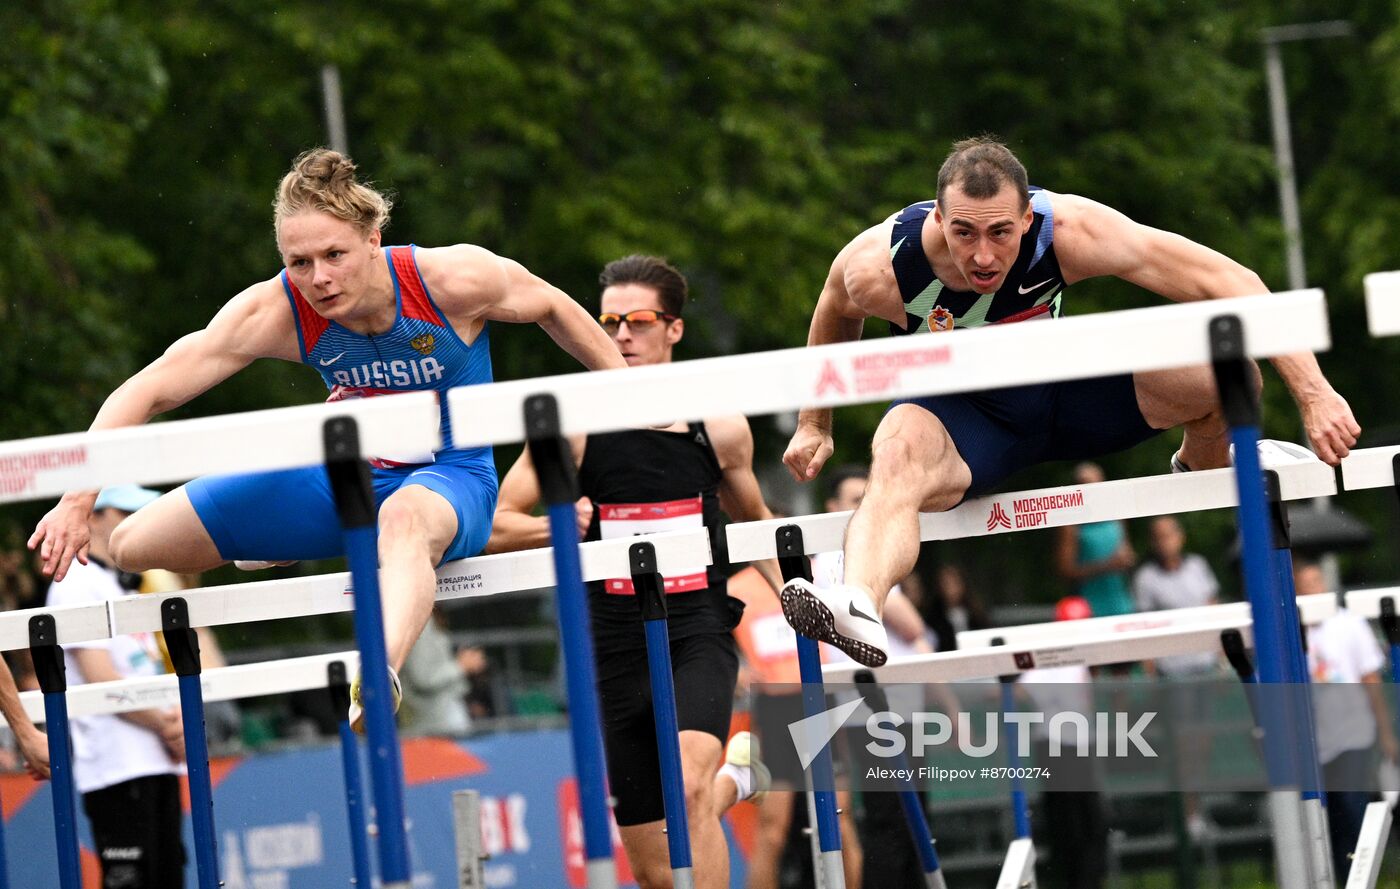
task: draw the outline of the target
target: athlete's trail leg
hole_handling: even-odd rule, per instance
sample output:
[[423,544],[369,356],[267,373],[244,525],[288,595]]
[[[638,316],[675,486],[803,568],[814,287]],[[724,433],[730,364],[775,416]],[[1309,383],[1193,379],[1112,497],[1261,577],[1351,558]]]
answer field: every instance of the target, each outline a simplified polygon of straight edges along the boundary
[[[715,777],[724,750],[720,740],[707,732],[687,730],[679,733],[687,815],[692,849],[693,871],[697,889],[722,889],[729,885],[729,857],[714,789]],[[664,820],[619,828],[621,837],[635,876],[642,889],[668,889],[673,885]]]
[[[1177,426],[1183,426],[1183,441],[1178,454],[1187,467],[1197,470],[1219,468],[1228,466],[1229,428],[1219,404],[1213,373],[1209,366],[1192,367],[1134,374],[1134,383],[1139,406],[1145,420],[1155,429],[1168,429]],[[1257,398],[1263,382],[1256,364],[1249,362]]]

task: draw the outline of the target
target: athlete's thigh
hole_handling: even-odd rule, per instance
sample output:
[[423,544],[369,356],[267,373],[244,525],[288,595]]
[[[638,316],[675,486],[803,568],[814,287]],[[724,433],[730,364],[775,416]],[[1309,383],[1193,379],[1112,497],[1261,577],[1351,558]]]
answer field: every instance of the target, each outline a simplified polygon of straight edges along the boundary
[[[426,510],[425,516],[432,524],[435,546],[441,542],[442,562],[479,555],[489,538],[497,499],[497,485],[494,477],[489,478],[465,466],[450,464],[435,464],[414,470],[401,480],[396,492],[403,492]],[[435,493],[442,503],[423,498],[425,492]]]
[[114,559],[124,571],[142,571],[158,568],[179,572],[196,573],[216,567],[225,561],[190,501],[185,486],[181,486],[127,517],[114,531],[111,543]]
[[1053,435],[1046,448],[1046,459],[1063,460],[1081,460],[1125,450],[1155,436],[1160,430],[1150,423],[1141,410],[1136,378],[1124,375],[1061,382],[1056,387]]
[[321,559],[342,556],[344,549],[339,518],[324,467],[315,466],[273,472],[214,476],[197,479],[185,485],[188,498],[223,560],[260,560],[275,561]]
[[1148,425],[1157,430],[1172,428],[1205,417],[1217,408],[1218,400],[1213,371],[1208,365],[1188,367],[1132,374],[1132,379],[1138,410]]
[[598,651],[599,661],[613,661],[617,669],[600,668],[598,686],[604,744],[611,791],[615,799],[614,816],[620,828],[649,824],[664,818],[664,803],[660,780],[660,763],[655,733],[649,682],[646,678],[646,661],[635,652]]
[[738,665],[737,646],[731,633],[704,633],[673,640],[671,646],[678,727],[683,736],[693,733],[711,737],[717,752],[727,739],[731,722]]
[[916,398],[895,403],[876,432],[877,447],[883,436],[898,434],[923,460],[922,466],[936,484],[947,484],[950,479],[965,481],[961,497],[985,493],[1014,472],[1037,461],[1046,434],[1041,429],[1042,401],[1032,393],[1019,389]]

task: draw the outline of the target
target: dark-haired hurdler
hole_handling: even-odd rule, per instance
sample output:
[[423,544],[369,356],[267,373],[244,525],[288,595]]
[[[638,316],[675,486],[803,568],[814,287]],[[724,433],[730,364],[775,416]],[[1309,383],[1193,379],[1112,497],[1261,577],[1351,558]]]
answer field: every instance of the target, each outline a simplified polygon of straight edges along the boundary
[[[719,817],[739,800],[756,799],[767,786],[766,770],[757,761],[747,731],[728,738],[739,661],[732,631],[744,605],[728,595],[721,510],[736,522],[771,518],[752,469],[753,439],[746,417],[735,415],[674,424],[662,429],[634,429],[576,437],[571,443],[582,495],[576,509],[579,537],[591,541],[690,528],[707,528],[716,557],[714,565],[674,571],[666,577],[669,640],[686,808],[695,858],[695,885],[701,889],[729,886],[729,856]],[[672,883],[664,818],[665,812],[642,616],[629,578],[590,583],[589,599],[610,790],[615,798],[614,815],[634,874],[643,889],[668,889]],[[634,255],[611,262],[603,269],[600,323],[630,367],[667,363],[683,335],[687,282],[680,272],[660,257]],[[538,481],[527,451],[505,475],[488,553],[549,545],[548,521],[532,513],[540,498]],[[775,563],[757,563],[773,592],[780,582]]]
[[[534,323],[590,370],[626,366],[611,341],[575,301],[515,262],[468,243],[436,248],[386,247],[381,239],[392,206],[386,196],[356,179],[354,163],[335,151],[316,149],[300,155],[279,185],[274,206],[275,235],[284,270],[239,292],[205,327],[182,338],[109,395],[90,428],[95,430],[137,425],[180,406],[262,357],[308,364],[320,374],[334,400],[448,389],[492,381],[488,322]],[[204,477],[173,490],[116,527],[109,551],[119,567],[130,572],[161,568],[183,573],[201,572],[231,561],[266,563],[335,557],[342,552],[339,525],[326,475],[320,466],[283,471]],[[441,424],[444,446],[433,453],[375,455],[373,470],[387,648],[391,669],[399,669],[432,611],[437,564],[479,554],[489,536],[498,488],[491,447],[454,448],[444,400]],[[69,491],[38,525],[28,544],[41,554],[44,573],[61,582],[74,558],[86,564],[89,545],[88,518],[98,491]],[[350,710],[356,727],[361,728],[357,681]]]
[[[1090,277],[1115,276],[1178,303],[1267,293],[1259,275],[1216,251],[1176,234],[1145,226],[1094,200],[1029,186],[1025,169],[1006,146],[985,136],[958,142],[939,170],[936,199],[913,204],[854,237],[834,259],[811,321],[808,345],[857,340],[868,317],[884,319],[893,335],[942,333],[988,325],[1052,320],[1060,316],[1065,287]],[[948,510],[969,496],[985,493],[1018,470],[1049,460],[1084,460],[1127,449],[1171,427],[1184,427],[1183,442],[1171,461],[1174,472],[1227,466],[1229,437],[1208,366],[911,399],[892,404],[873,437],[870,485],[845,537],[845,584],[822,591],[796,580],[781,591],[785,614],[799,632],[834,644],[865,665],[880,666],[889,654],[880,612],[890,587],[912,569],[918,552],[918,512]],[[1347,403],[1325,379],[1312,353],[1272,359],[1298,407],[1309,442],[1319,457],[1335,466],[1356,442],[1360,430]],[[796,480],[814,479],[833,451],[831,410],[806,409],[782,459]]]

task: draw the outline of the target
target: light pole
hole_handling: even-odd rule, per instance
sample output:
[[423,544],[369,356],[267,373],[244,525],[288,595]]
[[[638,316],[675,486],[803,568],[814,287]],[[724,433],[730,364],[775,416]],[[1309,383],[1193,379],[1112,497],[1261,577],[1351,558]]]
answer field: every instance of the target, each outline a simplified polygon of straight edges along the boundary
[[1260,37],[1265,49],[1265,63],[1274,147],[1279,176],[1279,198],[1285,231],[1289,288],[1295,290],[1307,287],[1301,227],[1284,72],[1279,45],[1285,42],[1350,36],[1355,32],[1350,21],[1328,21],[1324,22],[1279,26],[1262,29]]
[[[1353,36],[1353,23],[1343,20],[1328,21],[1263,28],[1259,34],[1265,50],[1265,65],[1274,149],[1279,176],[1279,194],[1281,214],[1284,225],[1289,289],[1299,290],[1307,287],[1306,269],[1283,64],[1279,47],[1281,43]],[[1321,567],[1330,589],[1340,589],[1340,573],[1336,556],[1328,552],[1321,560]],[[1319,512],[1329,511],[1332,505],[1326,497],[1313,500],[1313,509]],[[1305,429],[1304,442],[1308,442]]]
[[348,155],[349,151],[343,99],[341,89],[340,73],[337,65],[328,63],[321,67],[321,80],[324,110],[330,147],[343,155]]

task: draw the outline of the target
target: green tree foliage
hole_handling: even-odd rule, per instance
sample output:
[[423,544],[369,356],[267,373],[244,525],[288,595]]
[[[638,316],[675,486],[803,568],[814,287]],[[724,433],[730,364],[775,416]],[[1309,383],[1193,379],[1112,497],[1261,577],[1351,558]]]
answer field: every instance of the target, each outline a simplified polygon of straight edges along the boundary
[[0,61],[0,242],[6,244],[0,270],[0,392],[4,392],[0,424],[5,439],[83,428],[109,388],[131,369],[132,324],[139,321],[134,276],[151,268],[150,253],[137,237],[93,208],[115,179],[141,167],[132,153],[133,141],[148,122],[166,83],[153,48],[139,28],[117,17],[114,3],[103,0],[52,0],[40,3],[7,4],[0,9],[0,32],[6,35]]

